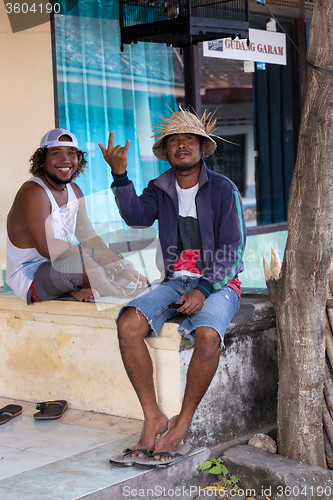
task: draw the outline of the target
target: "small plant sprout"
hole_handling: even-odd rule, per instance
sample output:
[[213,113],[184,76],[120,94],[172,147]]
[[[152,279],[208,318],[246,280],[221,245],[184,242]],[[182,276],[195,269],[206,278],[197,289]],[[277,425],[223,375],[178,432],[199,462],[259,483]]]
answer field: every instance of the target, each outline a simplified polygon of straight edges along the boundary
[[[220,483],[221,487],[226,493],[232,490],[236,493],[239,489],[237,483],[239,482],[240,478],[234,475],[230,475],[229,471],[221,459],[212,458],[205,462],[198,467],[198,470],[208,470],[208,474],[221,475]],[[231,498],[228,494],[226,498]],[[218,487],[215,489],[219,489]]]

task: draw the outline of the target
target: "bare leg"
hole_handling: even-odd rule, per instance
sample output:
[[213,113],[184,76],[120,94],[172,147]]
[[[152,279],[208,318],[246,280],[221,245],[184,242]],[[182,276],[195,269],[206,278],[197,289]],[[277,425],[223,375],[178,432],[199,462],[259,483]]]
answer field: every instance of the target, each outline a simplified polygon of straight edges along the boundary
[[[155,453],[162,451],[167,451],[176,452],[181,441],[185,436],[197,407],[208,388],[213,378],[218,366],[220,354],[220,338],[218,334],[214,329],[207,327],[199,327],[195,333],[195,347],[188,369],[187,376],[187,380],[184,397],[180,413],[170,419],[169,432],[156,444]],[[168,456],[160,456],[161,460],[168,460]]]
[[129,307],[123,312],[118,321],[118,334],[120,349],[124,366],[142,407],[144,415],[144,423],[139,442],[133,448],[143,448],[154,451],[156,436],[167,429],[168,418],[162,413],[157,404],[153,379],[153,367],[150,355],[144,339],[151,329],[146,318],[138,311],[134,307]]
[[99,295],[97,291],[90,288],[82,288],[69,293],[74,297],[77,301],[90,302],[95,298],[99,298]]

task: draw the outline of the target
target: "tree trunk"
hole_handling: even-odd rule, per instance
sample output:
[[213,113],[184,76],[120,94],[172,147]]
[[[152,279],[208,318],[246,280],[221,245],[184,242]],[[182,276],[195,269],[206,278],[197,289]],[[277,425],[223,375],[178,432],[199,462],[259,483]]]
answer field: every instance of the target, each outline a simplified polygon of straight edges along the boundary
[[[330,266],[332,257],[333,197],[333,76],[322,73],[309,67],[305,101],[302,116],[297,159],[291,187],[288,211],[288,236],[280,278],[277,282],[277,300],[275,306],[277,315],[279,380],[278,403],[278,437],[279,453],[294,459],[326,468],[322,422],[324,368],[325,364],[325,312]],[[333,0],[315,0],[311,29],[308,59],[310,63],[333,72]]]

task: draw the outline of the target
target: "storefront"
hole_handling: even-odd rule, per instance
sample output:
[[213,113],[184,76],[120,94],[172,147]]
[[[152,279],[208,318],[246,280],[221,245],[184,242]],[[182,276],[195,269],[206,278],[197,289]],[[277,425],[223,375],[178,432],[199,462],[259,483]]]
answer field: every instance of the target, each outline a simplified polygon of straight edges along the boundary
[[[151,149],[154,122],[186,102],[184,79],[184,58],[179,49],[159,43],[139,43],[124,46],[124,52],[120,51],[119,8],[118,0],[79,1],[67,14],[56,18],[51,24],[53,64],[54,124],[69,129],[77,135],[81,146],[88,154],[89,170],[78,182],[86,196],[89,214],[98,232],[112,242],[126,236],[127,241],[139,236],[129,230],[122,221],[109,190],[111,176],[97,143],[107,143],[109,131],[115,129],[117,143],[124,144],[127,138],[131,140],[129,155],[129,176],[140,193],[150,180],[167,169],[169,165],[153,157]],[[230,177],[237,185],[243,197],[249,236],[245,259],[246,269],[241,278],[245,286],[264,286],[262,267],[262,255],[269,257],[270,245],[274,246],[282,257],[286,236],[288,193],[296,156],[298,130],[304,80],[297,52],[287,38],[285,48],[286,64],[268,63],[251,65],[247,58],[229,59],[204,56],[202,41],[195,48],[195,68],[187,70],[187,77],[193,78],[201,103],[201,111],[207,109],[214,112],[217,120],[218,151],[207,161],[208,167]],[[311,17],[312,2],[288,0],[268,0],[267,5],[294,42],[303,50],[305,46],[305,19]],[[282,33],[279,25],[272,27],[268,11],[257,2],[250,0],[250,28],[263,31],[276,29],[276,33]],[[263,56],[273,44],[268,41],[262,48]],[[194,79],[195,70],[199,77]]]

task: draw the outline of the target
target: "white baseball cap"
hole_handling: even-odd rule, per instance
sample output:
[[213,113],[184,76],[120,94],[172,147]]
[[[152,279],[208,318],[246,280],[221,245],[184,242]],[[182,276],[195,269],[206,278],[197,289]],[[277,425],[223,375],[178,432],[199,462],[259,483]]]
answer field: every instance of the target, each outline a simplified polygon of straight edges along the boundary
[[[41,140],[40,144],[40,148],[47,148],[61,146],[70,146],[74,147],[78,149],[78,142],[76,136],[70,132],[64,129],[57,128],[51,130],[45,134]],[[73,141],[59,141],[60,136],[61,137],[65,135],[69,136]]]

